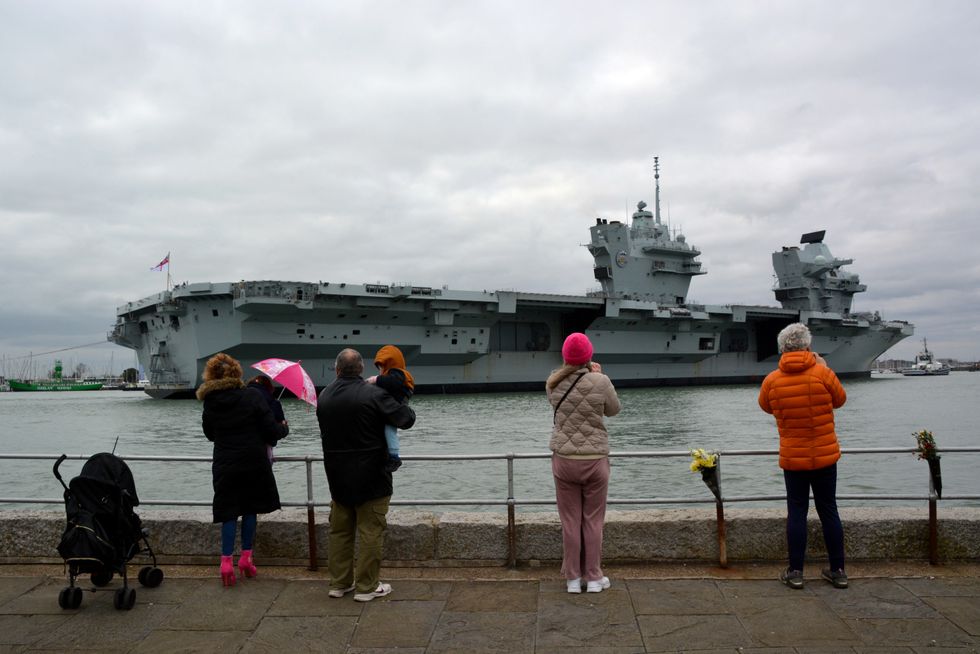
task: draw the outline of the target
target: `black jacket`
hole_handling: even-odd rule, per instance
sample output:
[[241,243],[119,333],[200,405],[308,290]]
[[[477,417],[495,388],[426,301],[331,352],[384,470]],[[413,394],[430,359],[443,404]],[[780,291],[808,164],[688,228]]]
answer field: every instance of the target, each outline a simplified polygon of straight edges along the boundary
[[377,376],[375,382],[378,386],[386,391],[398,402],[404,402],[408,400],[413,393],[413,389],[408,387],[404,373],[400,370],[396,369],[392,369],[386,374]]
[[277,422],[281,422],[285,420],[285,417],[281,402],[263,385],[257,382],[250,382],[245,388],[253,388],[259,391],[265,399],[273,413],[274,418]]
[[266,445],[273,445],[288,434],[288,428],[276,421],[263,395],[256,390],[244,388],[240,379],[225,379],[206,382],[198,391],[198,397],[203,399],[202,427],[205,436],[214,443],[212,470],[214,494],[213,505],[213,522],[223,522],[245,515],[267,513],[281,508],[278,490],[267,453]]
[[392,474],[385,471],[388,453],[383,429],[387,423],[401,429],[410,429],[415,421],[415,414],[408,405],[398,403],[384,390],[357,377],[343,377],[335,380],[322,391],[318,399],[317,416],[320,427],[325,469],[332,499],[345,506],[355,506],[370,500],[393,495]]

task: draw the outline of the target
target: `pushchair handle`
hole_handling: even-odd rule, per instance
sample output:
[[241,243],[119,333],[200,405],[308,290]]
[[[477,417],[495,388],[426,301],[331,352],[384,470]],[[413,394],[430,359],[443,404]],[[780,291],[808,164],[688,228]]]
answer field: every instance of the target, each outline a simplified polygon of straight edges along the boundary
[[69,456],[62,454],[55,463],[53,467],[53,474],[62,485],[67,490],[68,487],[64,484],[62,477],[59,472],[59,467]]

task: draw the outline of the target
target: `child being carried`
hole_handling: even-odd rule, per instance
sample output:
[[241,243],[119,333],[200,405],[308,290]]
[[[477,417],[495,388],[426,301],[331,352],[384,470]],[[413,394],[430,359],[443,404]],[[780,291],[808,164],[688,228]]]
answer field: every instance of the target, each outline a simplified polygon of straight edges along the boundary
[[[370,383],[374,383],[386,391],[399,403],[407,403],[414,391],[414,380],[412,376],[406,369],[406,365],[403,353],[396,347],[392,345],[384,345],[376,354],[374,362],[379,371],[378,375],[370,377],[366,381]],[[388,460],[385,470],[392,473],[401,466],[399,439],[397,433],[397,428],[392,425],[385,425],[385,434],[388,450]]]

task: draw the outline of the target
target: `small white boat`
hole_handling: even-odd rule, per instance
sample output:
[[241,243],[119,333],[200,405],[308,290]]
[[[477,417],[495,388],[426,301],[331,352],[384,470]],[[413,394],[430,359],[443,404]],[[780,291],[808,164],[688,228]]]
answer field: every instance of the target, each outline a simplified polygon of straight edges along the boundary
[[945,362],[936,361],[932,352],[928,350],[926,339],[924,337],[923,342],[923,350],[916,355],[914,364],[910,367],[901,369],[902,375],[909,376],[929,376],[948,375],[950,372],[950,368]]

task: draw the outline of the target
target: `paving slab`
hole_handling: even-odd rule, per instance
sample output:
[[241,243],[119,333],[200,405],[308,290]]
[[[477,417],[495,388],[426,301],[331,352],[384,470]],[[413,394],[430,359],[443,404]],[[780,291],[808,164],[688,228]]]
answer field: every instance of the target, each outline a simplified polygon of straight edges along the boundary
[[347,649],[347,645],[355,629],[357,620],[356,616],[296,617],[269,616],[263,619],[241,650],[242,654],[278,654],[300,652],[318,652],[324,654],[343,654]]
[[121,651],[128,651],[134,644],[143,640],[152,631],[168,620],[175,611],[175,607],[163,605],[153,606],[137,604],[134,608],[128,611],[116,610],[110,602],[94,606],[84,607],[78,610],[72,618],[46,634],[31,645],[37,649]]
[[453,584],[447,601],[446,612],[486,612],[535,613],[537,609],[540,582],[531,581],[492,581],[473,584],[461,583]]
[[543,647],[562,647],[602,646],[633,647],[643,644],[628,592],[618,585],[601,593],[582,593],[576,594],[548,592],[541,592],[538,604],[537,645]]
[[793,591],[775,580],[779,565],[758,565],[739,578],[739,570],[714,570],[711,577],[696,577],[688,570],[672,577],[653,567],[617,568],[611,589],[601,593],[568,594],[556,567],[518,570],[493,569],[465,570],[431,569],[385,570],[395,592],[368,603],[353,602],[353,593],[339,599],[327,598],[328,580],[323,572],[288,569],[239,582],[234,588],[223,588],[211,569],[168,571],[163,585],[153,590],[137,586],[137,604],[131,611],[116,611],[112,602],[116,579],[105,592],[85,593],[80,609],[62,610],[56,600],[66,583],[60,567],[18,576],[0,569],[0,654],[78,651],[119,652],[322,652],[423,654],[517,652],[540,654],[635,654],[650,652],[806,654],[963,653],[980,651],[980,568],[958,575],[942,566],[920,576],[863,576],[852,571],[850,589],[838,590],[817,579],[808,579],[805,590]]
[[923,577],[919,578],[899,578],[894,581],[919,597],[930,596],[965,596],[980,597],[980,577]]
[[203,652],[218,654],[232,654],[240,651],[249,636],[249,632],[241,631],[206,631],[154,630],[144,639],[136,644],[135,648],[131,650],[133,654],[197,654]]
[[445,605],[445,601],[413,600],[391,600],[389,596],[376,599],[366,604],[350,643],[355,647],[427,647]]
[[240,581],[234,587],[224,587],[216,580],[210,583],[198,585],[194,592],[182,603],[181,608],[164,626],[168,629],[181,630],[210,630],[219,629],[225,631],[254,631],[262,619],[287,584],[284,580],[273,579],[264,577]]
[[14,578],[0,577],[0,607],[12,600],[17,598],[30,591],[37,586],[46,583],[44,579],[26,577]]
[[809,590],[840,617],[849,618],[937,618],[940,614],[924,601],[893,580],[887,579],[868,579],[852,581],[848,589],[837,589],[829,584],[813,585]]
[[[559,647],[538,645],[535,649],[535,654],[642,654],[648,651],[642,645],[632,646],[600,646],[594,645],[577,647],[568,645]],[[732,648],[726,650],[726,654],[732,654]]]
[[737,647],[742,647],[752,644],[750,636],[735,615],[641,615],[637,620],[647,652],[676,651],[708,648],[713,649],[728,647],[728,652]]
[[27,645],[35,643],[47,634],[56,630],[72,619],[74,615],[0,615],[0,646]]
[[387,598],[392,601],[407,600],[443,601],[447,600],[454,585],[452,581],[427,580],[410,579],[406,580],[398,580],[392,584],[393,591]]
[[878,646],[924,646],[965,647],[975,645],[977,641],[945,617],[925,619],[880,619],[876,618],[866,619],[851,619],[845,620],[853,631],[859,635],[864,644]]
[[725,597],[719,588],[718,583],[712,580],[695,581],[689,580],[628,580],[627,585],[633,604],[634,611],[638,615],[648,614],[653,615],[714,615],[732,613]]
[[847,646],[865,644],[827,605],[813,595],[786,589],[790,593],[796,593],[797,597],[780,592],[771,597],[732,597],[727,600],[738,618],[756,644],[771,646]]
[[925,597],[924,601],[940,612],[948,619],[965,632],[973,636],[980,636],[980,597],[956,597],[945,596],[941,597]]
[[480,612],[455,612],[447,611],[442,613],[431,639],[427,652],[469,652],[475,654],[504,653],[520,653],[533,654],[535,650],[535,630],[537,618],[536,613]]
[[363,610],[364,604],[353,601],[353,591],[342,598],[332,598],[328,596],[329,586],[322,581],[297,580],[288,583],[276,597],[266,615],[273,616],[306,617],[337,616],[359,616]]

